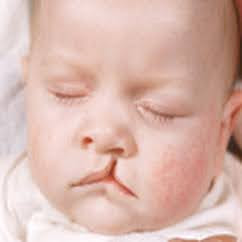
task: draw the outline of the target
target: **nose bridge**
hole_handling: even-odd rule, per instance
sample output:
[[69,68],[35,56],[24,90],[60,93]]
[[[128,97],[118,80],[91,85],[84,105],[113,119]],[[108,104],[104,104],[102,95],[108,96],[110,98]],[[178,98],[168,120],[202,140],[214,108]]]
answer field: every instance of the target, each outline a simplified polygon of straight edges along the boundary
[[100,114],[98,118],[103,119],[105,119],[102,121],[116,121],[121,124],[129,123],[129,117],[127,113],[128,105],[124,97],[122,97],[122,91],[118,84],[118,81],[114,81],[108,80],[109,84],[103,87],[101,92],[100,92],[95,101],[98,105],[98,111]]

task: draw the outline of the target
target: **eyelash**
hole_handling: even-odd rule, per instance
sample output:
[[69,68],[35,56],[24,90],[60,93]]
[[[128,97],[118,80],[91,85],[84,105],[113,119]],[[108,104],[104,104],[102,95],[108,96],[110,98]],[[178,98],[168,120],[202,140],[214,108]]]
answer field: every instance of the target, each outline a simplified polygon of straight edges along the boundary
[[[138,110],[142,115],[143,116],[147,117],[152,123],[165,124],[167,124],[174,120],[175,116],[176,115],[173,115],[162,113],[158,111],[156,111],[157,109],[154,105],[148,104],[146,103],[142,105],[137,105],[136,103],[136,106]],[[67,105],[79,104],[82,100],[88,96],[84,95],[69,95],[67,94],[54,92],[52,95],[58,102],[62,104]]]
[[52,96],[60,103],[66,105],[78,104],[79,103],[85,98],[88,96],[83,94],[84,95],[76,94],[77,95],[72,94],[68,94],[53,92],[51,92]]
[[175,116],[176,115],[172,115],[164,113],[157,111],[156,110],[153,106],[154,105],[150,105],[146,104],[147,105],[138,106],[137,108],[142,115],[142,116],[146,116],[152,123],[164,124],[168,124],[174,120]]

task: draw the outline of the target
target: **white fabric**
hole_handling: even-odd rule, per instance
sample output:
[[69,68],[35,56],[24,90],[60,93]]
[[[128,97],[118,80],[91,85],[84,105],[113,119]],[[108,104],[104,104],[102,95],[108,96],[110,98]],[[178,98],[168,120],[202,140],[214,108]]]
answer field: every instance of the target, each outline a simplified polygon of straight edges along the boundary
[[18,56],[10,54],[0,59],[0,118],[0,156],[8,154],[19,153],[25,147],[26,141],[26,126],[24,110],[24,94],[23,96],[24,87],[20,80],[20,65],[18,60],[17,62]]
[[21,57],[25,54],[28,48],[29,44],[28,0],[0,0],[0,91],[0,156],[12,153],[17,153],[22,150],[26,143],[25,130],[25,124],[23,106],[23,86],[19,80],[21,79],[20,70]]
[[25,52],[27,47],[29,43],[29,31],[28,4],[28,0],[0,0],[0,44],[1,42],[0,49],[0,57],[4,56],[8,53],[17,53],[21,54]]
[[[22,155],[18,160],[9,159],[2,163],[1,169],[5,175],[1,178],[0,189],[1,194],[0,211],[0,242],[68,242],[97,242],[130,242],[140,242],[144,241],[155,242],[167,241],[172,238],[191,239],[204,239],[212,236],[221,235],[232,235],[236,236],[237,215],[239,211],[239,207],[237,199],[233,189],[230,171],[226,169],[221,175],[210,192],[204,199],[199,208],[193,215],[181,222],[168,228],[159,231],[140,233],[135,233],[119,236],[106,236],[92,233],[70,222],[64,215],[60,213],[51,206],[33,183],[27,166],[26,155]],[[232,156],[228,155],[227,160],[230,164],[236,162]]]

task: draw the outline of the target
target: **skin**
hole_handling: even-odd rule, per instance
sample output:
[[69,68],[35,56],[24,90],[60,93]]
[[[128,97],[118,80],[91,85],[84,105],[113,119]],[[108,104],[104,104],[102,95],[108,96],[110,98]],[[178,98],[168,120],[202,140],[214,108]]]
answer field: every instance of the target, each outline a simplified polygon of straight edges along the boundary
[[[228,38],[224,37],[224,28],[217,7],[221,1],[168,0],[158,1],[88,1],[42,0],[42,10],[38,14],[38,28],[39,36],[35,36],[30,53],[24,60],[23,71],[26,83],[26,102],[28,129],[28,144],[29,166],[34,180],[42,192],[51,203],[73,221],[96,233],[107,234],[121,234],[133,231],[146,231],[157,230],[181,221],[195,211],[208,191],[213,180],[219,175],[228,140],[233,128],[233,121],[241,102],[241,93],[232,93],[224,102],[224,83],[234,75],[237,49],[228,46],[236,46],[236,22],[232,13],[230,20],[233,26],[229,29],[233,34]],[[133,192],[125,193],[120,190],[117,181]],[[88,186],[84,184],[94,180],[100,181]]]

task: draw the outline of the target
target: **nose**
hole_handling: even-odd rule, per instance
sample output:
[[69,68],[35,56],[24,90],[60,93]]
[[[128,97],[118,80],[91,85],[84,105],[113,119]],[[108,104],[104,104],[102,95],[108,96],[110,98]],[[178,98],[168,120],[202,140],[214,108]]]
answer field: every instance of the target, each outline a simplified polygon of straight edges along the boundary
[[129,129],[122,127],[114,127],[110,125],[105,127],[102,126],[89,128],[86,133],[82,135],[81,140],[81,146],[85,149],[89,149],[94,148],[97,153],[104,154],[111,154],[116,157],[120,157],[127,158],[133,156],[137,151],[137,146],[134,138]]

